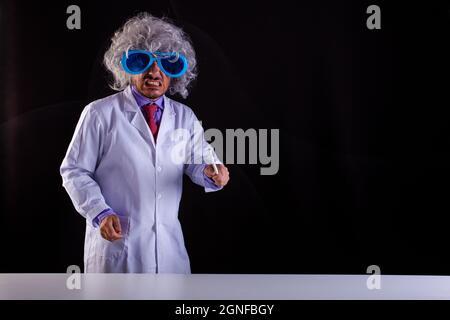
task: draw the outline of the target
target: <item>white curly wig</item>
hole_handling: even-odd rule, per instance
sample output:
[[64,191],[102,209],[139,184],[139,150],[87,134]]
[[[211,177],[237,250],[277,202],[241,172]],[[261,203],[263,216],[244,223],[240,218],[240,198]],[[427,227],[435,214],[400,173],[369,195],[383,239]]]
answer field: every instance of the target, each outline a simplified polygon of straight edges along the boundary
[[112,37],[110,47],[105,53],[103,61],[107,69],[112,73],[114,80],[110,85],[111,88],[118,91],[124,90],[131,82],[131,75],[125,72],[120,63],[123,53],[129,50],[134,50],[138,49],[151,51],[178,52],[182,53],[188,59],[188,68],[186,73],[178,78],[172,78],[168,91],[172,95],[179,94],[185,99],[188,95],[189,84],[197,77],[197,70],[195,52],[191,44],[189,37],[178,27],[173,24],[166,18],[158,18],[153,16],[146,12],[142,12],[128,20]]

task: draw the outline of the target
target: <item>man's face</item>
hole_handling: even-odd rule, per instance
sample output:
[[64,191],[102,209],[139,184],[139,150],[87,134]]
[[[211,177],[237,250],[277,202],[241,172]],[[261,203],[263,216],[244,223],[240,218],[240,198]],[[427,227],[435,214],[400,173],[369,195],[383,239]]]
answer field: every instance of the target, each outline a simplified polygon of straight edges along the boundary
[[132,82],[139,92],[148,98],[155,99],[165,94],[169,87],[170,83],[170,78],[161,71],[158,65],[156,59],[148,70],[140,74],[134,75],[132,77]]

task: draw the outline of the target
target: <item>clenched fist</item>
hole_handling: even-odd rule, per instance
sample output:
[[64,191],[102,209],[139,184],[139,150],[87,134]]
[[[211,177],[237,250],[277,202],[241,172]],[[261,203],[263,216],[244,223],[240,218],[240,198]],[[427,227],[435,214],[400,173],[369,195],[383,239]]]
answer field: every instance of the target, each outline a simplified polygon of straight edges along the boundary
[[101,221],[100,228],[100,232],[102,237],[107,240],[111,242],[122,238],[122,233],[120,221],[117,215],[113,214],[108,216]]
[[229,172],[227,168],[222,164],[217,164],[218,173],[216,174],[214,171],[213,165],[207,165],[204,170],[205,175],[212,179],[217,186],[222,187],[226,185],[228,183],[229,179]]

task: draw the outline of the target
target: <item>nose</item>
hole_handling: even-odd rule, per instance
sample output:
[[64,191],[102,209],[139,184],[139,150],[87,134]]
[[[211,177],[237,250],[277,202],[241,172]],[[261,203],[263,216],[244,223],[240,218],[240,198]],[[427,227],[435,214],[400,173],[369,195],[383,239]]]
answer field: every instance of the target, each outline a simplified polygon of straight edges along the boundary
[[148,70],[148,72],[152,74],[153,75],[158,75],[160,71],[160,69],[156,60],[155,58],[155,60],[152,64]]

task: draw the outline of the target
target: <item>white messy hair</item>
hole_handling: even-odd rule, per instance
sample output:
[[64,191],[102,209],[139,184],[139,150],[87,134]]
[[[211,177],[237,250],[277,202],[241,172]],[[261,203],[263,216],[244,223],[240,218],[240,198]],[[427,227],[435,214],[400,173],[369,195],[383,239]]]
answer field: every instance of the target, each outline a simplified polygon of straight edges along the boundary
[[114,80],[110,85],[111,88],[118,91],[124,90],[131,82],[131,75],[125,72],[120,63],[123,53],[129,50],[134,50],[138,49],[152,51],[177,52],[182,53],[188,59],[188,68],[186,73],[178,78],[172,78],[168,92],[173,95],[178,93],[185,99],[188,95],[188,91],[189,85],[197,76],[195,52],[191,44],[189,37],[178,27],[173,24],[166,18],[157,18],[146,12],[142,12],[131,18],[113,35],[109,49],[105,53],[103,62],[107,69],[112,73]]

